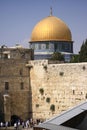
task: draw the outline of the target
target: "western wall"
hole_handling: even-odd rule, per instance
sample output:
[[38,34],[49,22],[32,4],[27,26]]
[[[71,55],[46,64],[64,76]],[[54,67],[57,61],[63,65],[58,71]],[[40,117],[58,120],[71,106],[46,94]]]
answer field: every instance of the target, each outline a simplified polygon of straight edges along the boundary
[[47,119],[71,108],[76,105],[81,103],[86,100],[87,100],[87,63],[63,63],[59,64],[49,63],[48,60],[35,60],[33,61],[29,61],[27,65],[26,66],[30,68],[30,83],[32,94],[32,110],[33,118],[42,118]]
[[[53,63],[55,62],[49,63],[49,61],[47,60],[31,60],[27,62],[26,61],[16,60],[1,60],[0,65],[0,113],[5,114],[5,119],[6,121],[10,120],[12,116],[16,115],[20,117],[21,119],[25,120],[32,117],[34,119],[47,119],[52,117],[53,116],[57,115],[62,112],[68,110],[74,106],[83,102],[87,100],[87,63]],[[6,85],[8,82],[8,86]]]

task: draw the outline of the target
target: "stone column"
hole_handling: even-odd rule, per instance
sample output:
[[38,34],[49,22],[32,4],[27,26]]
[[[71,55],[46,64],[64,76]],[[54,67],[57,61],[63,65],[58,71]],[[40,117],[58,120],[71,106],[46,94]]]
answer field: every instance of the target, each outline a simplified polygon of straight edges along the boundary
[[3,96],[4,100],[4,120],[6,121],[10,121],[11,115],[11,111],[10,100],[10,96],[8,94],[4,94]]

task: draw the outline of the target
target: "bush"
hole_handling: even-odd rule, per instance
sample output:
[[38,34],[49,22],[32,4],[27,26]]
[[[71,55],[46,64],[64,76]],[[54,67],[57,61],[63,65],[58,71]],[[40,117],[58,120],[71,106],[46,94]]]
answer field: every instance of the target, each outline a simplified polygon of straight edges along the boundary
[[39,107],[39,104],[36,104],[36,107]]
[[55,105],[53,103],[50,107],[51,112],[52,111],[55,111]]
[[44,90],[45,89],[41,88],[39,90],[42,95],[44,94]]
[[50,98],[48,96],[46,99],[46,102],[50,103],[48,102],[50,102]]

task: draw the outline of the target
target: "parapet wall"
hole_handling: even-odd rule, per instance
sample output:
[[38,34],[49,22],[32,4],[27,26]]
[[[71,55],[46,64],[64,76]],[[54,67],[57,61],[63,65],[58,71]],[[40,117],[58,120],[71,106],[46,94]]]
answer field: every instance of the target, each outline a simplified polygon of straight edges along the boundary
[[29,61],[29,64],[26,66],[31,66],[30,72],[30,76],[32,92],[32,104],[33,118],[42,118],[46,119],[52,117],[50,116],[56,115],[61,112],[71,108],[76,105],[86,100],[87,98],[87,63],[70,63],[54,64],[50,64],[49,65],[48,60],[38,60],[34,61]]

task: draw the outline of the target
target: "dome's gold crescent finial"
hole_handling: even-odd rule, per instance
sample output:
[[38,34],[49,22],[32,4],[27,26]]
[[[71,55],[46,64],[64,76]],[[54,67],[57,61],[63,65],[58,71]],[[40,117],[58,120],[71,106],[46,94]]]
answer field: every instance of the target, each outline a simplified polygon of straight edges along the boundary
[[52,7],[50,7],[50,16],[52,16]]

